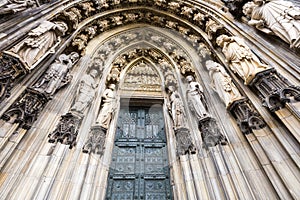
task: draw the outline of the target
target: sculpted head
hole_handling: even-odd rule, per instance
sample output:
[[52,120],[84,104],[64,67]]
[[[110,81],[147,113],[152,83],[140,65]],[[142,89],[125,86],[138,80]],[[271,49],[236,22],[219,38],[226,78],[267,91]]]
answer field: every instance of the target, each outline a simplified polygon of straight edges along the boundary
[[255,3],[253,2],[250,2],[246,3],[243,7],[243,12],[247,17],[251,17],[251,15],[253,11],[254,7],[256,7]]
[[223,35],[219,36],[216,40],[217,46],[218,44],[221,48],[222,47],[224,46],[224,42],[227,41],[231,40],[230,39],[229,36],[225,35]]
[[216,67],[216,63],[215,62],[211,60],[207,60],[205,64],[205,65],[207,69],[207,70],[211,70],[211,69]]
[[108,89],[115,90],[116,85],[114,84],[111,84],[107,87],[110,88]]
[[190,75],[186,77],[187,82],[189,83],[193,81],[194,79],[194,77]]
[[96,69],[92,69],[90,72],[90,75],[94,78],[98,75],[98,71]]

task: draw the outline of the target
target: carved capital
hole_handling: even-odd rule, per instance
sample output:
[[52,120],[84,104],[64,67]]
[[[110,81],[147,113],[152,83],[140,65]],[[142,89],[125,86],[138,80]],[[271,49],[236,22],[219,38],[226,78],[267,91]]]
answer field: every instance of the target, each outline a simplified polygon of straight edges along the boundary
[[83,119],[71,113],[67,113],[66,115],[61,116],[61,118],[56,128],[52,133],[48,135],[50,144],[51,143],[55,143],[59,142],[63,144],[68,145],[70,149],[74,146],[76,145],[76,140],[78,132],[79,127],[82,120]]
[[105,146],[104,148],[107,129],[100,126],[93,126],[89,134],[89,138],[88,139],[83,147],[83,153],[94,153],[98,154],[102,156],[104,152]]
[[196,153],[196,149],[192,141],[192,140],[189,129],[185,128],[179,128],[175,130],[175,133],[177,145],[177,154],[180,155],[190,154],[194,154]]
[[274,112],[284,107],[286,102],[291,102],[292,100],[296,101],[300,101],[300,88],[296,86],[290,84],[288,80],[281,75],[274,69],[270,69],[270,70],[265,71],[258,74],[256,76],[250,84],[257,92],[259,92],[260,97],[262,98],[263,106],[267,107],[271,112]]
[[215,119],[209,116],[207,117],[205,117],[200,120],[199,121],[199,128],[201,132],[201,135],[203,143],[203,147],[207,149],[209,147],[213,147],[219,144],[225,145],[226,143],[227,145],[227,140],[223,134],[221,132],[217,124]]
[[237,101],[236,101],[229,106],[228,109],[237,121],[237,123],[241,130],[243,134],[247,134],[252,133],[252,130],[258,130],[263,128],[267,125],[265,123],[258,113],[251,106],[247,101],[247,99],[242,99]]

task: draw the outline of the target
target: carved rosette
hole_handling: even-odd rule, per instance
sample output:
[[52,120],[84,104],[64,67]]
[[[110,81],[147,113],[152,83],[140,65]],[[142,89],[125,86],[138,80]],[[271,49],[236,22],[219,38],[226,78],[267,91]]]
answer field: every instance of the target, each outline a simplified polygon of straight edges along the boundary
[[105,145],[106,131],[108,130],[100,126],[93,126],[90,131],[88,139],[83,147],[83,153],[95,153],[100,155],[101,156],[103,155],[105,147]]
[[241,130],[243,134],[247,134],[252,133],[252,130],[258,130],[264,128],[266,125],[262,118],[260,116],[251,106],[247,101],[247,99],[242,99],[234,102],[227,108],[237,121],[237,123]]
[[221,132],[217,124],[215,119],[209,116],[207,117],[205,117],[199,120],[199,128],[201,132],[202,141],[203,143],[203,147],[207,149],[209,147],[213,147],[219,144],[225,145],[227,144],[227,140],[223,134]]
[[176,141],[177,145],[177,153],[180,157],[180,155],[190,154],[194,154],[196,153],[196,149],[192,141],[192,138],[191,138],[189,129],[185,128],[179,128],[175,130]]
[[48,98],[44,95],[34,90],[30,89],[26,89],[24,93],[18,99],[4,114],[2,117],[3,120],[8,121],[13,117],[17,116],[14,122],[15,123],[19,123],[19,126],[26,130],[30,129],[32,125],[36,120],[39,114],[44,107],[47,102],[48,102]]
[[290,82],[281,75],[274,69],[270,69],[270,70],[265,71],[258,74],[256,76],[252,82],[249,84],[257,91],[258,91],[261,97],[263,102],[263,106],[267,107],[271,112],[274,112],[284,107],[286,103],[293,101],[300,101],[300,87],[295,86],[289,83]]
[[61,116],[61,118],[56,128],[52,133],[48,135],[50,144],[51,143],[55,143],[59,142],[63,144],[68,145],[70,149],[74,146],[76,145],[76,140],[78,132],[82,119],[82,118],[79,117],[71,113],[67,113],[66,115]]

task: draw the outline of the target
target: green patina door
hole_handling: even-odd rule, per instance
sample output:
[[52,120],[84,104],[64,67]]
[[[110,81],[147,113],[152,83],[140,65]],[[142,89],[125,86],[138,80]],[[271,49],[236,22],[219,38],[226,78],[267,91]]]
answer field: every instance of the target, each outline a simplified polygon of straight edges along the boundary
[[128,108],[121,108],[118,120],[118,124],[109,175],[108,180],[108,185],[106,199],[121,200],[139,199],[154,200],[172,199],[172,194],[170,184],[170,178],[168,161],[167,156],[166,136],[165,134],[163,114],[161,106],[137,107],[132,106]]

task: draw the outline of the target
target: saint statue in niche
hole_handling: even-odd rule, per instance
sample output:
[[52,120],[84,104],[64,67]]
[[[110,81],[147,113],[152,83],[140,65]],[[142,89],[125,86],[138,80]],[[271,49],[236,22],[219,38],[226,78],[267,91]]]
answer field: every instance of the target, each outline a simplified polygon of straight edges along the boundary
[[233,72],[238,74],[244,81],[245,84],[247,85],[254,79],[256,74],[260,72],[264,71],[270,68],[266,65],[260,62],[258,58],[250,49],[245,43],[242,39],[234,36],[230,37],[226,35],[221,35],[216,39],[216,43],[221,47],[226,59],[226,62],[228,62],[230,67]]
[[96,123],[99,124],[100,124],[100,126],[106,129],[108,129],[114,112],[115,112],[116,100],[115,84],[110,84],[106,90],[104,92],[102,96],[103,99],[102,100],[103,103],[99,114]]
[[264,1],[266,0],[254,0],[251,2],[246,3],[243,7],[243,12],[250,20],[247,24],[254,26],[259,30],[264,32],[268,34],[274,34],[276,35],[286,42],[289,43],[291,48],[296,47],[296,48],[300,47],[300,9],[294,6],[292,2],[280,0]]
[[170,103],[168,106],[168,108],[172,117],[173,122],[175,130],[180,128],[185,127],[186,123],[185,119],[185,115],[183,103],[181,99],[180,94],[176,91],[174,86],[169,86],[168,88],[170,95]]
[[192,76],[187,76],[186,79],[188,81],[187,96],[188,104],[192,112],[194,113],[198,120],[208,116],[209,115],[206,108],[207,107],[204,95],[203,94],[203,88],[198,82],[194,81],[194,77]]
[[98,71],[94,69],[92,69],[89,74],[85,74],[81,80],[80,83],[77,94],[76,99],[75,97],[75,102],[72,107],[71,110],[81,114],[83,113],[85,109],[86,109],[93,99],[95,94],[95,89],[96,89],[98,85],[96,82],[96,76],[98,75]]
[[69,55],[61,54],[58,59],[52,64],[51,65],[45,74],[42,78],[41,81],[34,85],[35,89],[40,92],[45,93],[51,96],[59,89],[70,82],[72,77],[69,73],[70,68],[73,67],[73,66],[78,59],[79,57],[78,53],[74,52]]
[[32,30],[28,33],[28,37],[8,51],[15,54],[22,59],[20,60],[25,63],[29,69],[35,63],[52,47],[59,41],[59,37],[64,35],[68,29],[67,23],[61,21],[53,22],[48,21],[44,21],[36,28]]
[[225,70],[223,66],[222,66],[218,63],[211,60],[207,60],[209,61],[206,61],[206,67],[209,71],[209,75],[211,79],[211,84],[212,88],[216,91],[227,107],[232,103],[235,101],[243,98],[242,96],[232,81],[231,77],[229,75]]

